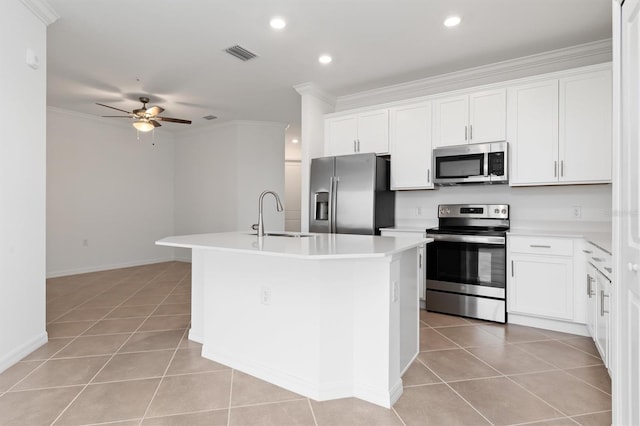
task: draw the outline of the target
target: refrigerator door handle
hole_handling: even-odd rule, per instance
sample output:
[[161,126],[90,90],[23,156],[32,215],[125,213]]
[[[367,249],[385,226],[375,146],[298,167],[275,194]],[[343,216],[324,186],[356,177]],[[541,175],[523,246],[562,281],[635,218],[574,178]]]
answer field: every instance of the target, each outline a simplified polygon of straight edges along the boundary
[[330,176],[329,200],[329,233],[335,233],[336,226],[335,222],[336,204],[336,196],[335,192],[336,188],[336,179],[333,175],[331,178]]

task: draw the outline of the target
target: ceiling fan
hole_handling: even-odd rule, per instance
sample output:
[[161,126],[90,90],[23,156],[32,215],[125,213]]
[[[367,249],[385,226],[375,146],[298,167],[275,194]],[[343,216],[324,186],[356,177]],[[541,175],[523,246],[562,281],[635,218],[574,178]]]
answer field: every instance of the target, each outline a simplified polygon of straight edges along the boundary
[[157,121],[162,121],[186,124],[192,124],[191,120],[163,117],[158,115],[164,111],[164,109],[158,106],[152,106],[147,108],[147,103],[149,103],[149,97],[139,97],[140,102],[143,104],[141,108],[135,109],[131,112],[118,108],[99,103],[95,103],[98,105],[116,110],[126,113],[126,116],[104,116],[102,117],[121,118],[131,118],[135,120],[132,124],[138,131],[147,132],[152,130],[156,127],[160,127],[162,125]]

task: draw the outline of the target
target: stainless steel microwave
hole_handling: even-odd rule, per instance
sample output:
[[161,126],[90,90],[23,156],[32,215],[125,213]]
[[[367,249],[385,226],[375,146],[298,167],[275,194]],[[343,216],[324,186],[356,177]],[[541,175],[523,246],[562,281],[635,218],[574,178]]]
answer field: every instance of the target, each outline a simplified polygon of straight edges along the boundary
[[494,142],[490,143],[471,144],[438,148],[433,150],[434,183],[440,185],[451,185],[471,183],[482,183],[486,184],[501,183],[508,183],[508,142]]

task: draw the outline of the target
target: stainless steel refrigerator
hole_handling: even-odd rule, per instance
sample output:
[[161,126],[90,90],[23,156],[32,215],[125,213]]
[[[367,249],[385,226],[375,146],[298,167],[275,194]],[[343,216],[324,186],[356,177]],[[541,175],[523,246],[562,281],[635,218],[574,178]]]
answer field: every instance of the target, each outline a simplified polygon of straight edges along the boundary
[[371,153],[318,158],[312,159],[310,173],[310,191],[309,232],[378,235],[380,227],[389,227],[394,225],[395,193],[389,190],[389,160]]

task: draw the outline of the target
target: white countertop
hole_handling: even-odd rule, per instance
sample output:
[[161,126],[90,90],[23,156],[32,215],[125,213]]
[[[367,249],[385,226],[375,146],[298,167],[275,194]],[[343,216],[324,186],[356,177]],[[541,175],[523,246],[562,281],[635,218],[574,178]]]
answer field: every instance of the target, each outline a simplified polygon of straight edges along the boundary
[[428,243],[434,240],[414,236],[400,237],[387,237],[363,235],[333,234],[310,234],[313,236],[297,238],[278,236],[266,236],[260,239],[254,234],[241,232],[198,234],[169,237],[156,241],[156,245],[197,249],[205,249],[275,256],[314,259],[369,258],[380,258]]
[[604,250],[610,254],[612,253],[612,236],[611,232],[596,231],[587,229],[581,230],[574,229],[568,230],[549,229],[539,228],[512,228],[508,232],[509,235],[516,236],[529,236],[552,237],[577,238],[582,238]]

